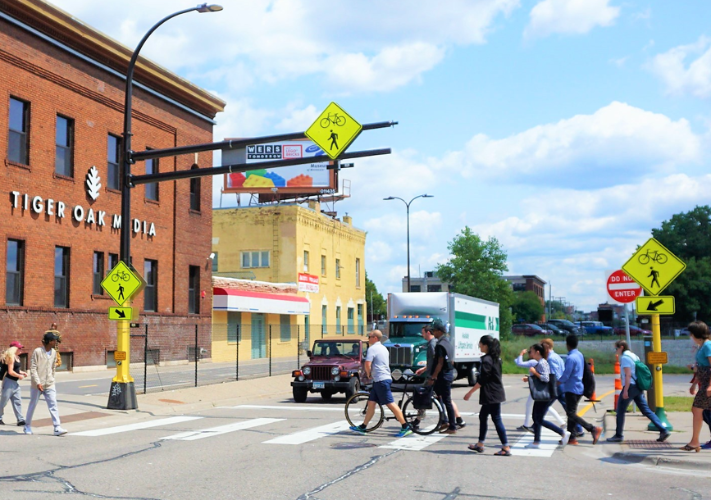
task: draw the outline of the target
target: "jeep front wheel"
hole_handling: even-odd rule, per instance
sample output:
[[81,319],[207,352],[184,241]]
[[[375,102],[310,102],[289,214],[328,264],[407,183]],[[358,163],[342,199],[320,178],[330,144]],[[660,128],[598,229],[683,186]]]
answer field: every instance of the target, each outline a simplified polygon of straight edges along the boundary
[[301,387],[293,387],[293,395],[294,401],[298,403],[302,403],[306,401],[308,393],[308,392],[307,388]]
[[351,397],[357,392],[359,391],[360,387],[359,381],[358,381],[357,377],[354,377],[349,380],[348,386],[345,391],[345,397],[347,401],[350,397]]

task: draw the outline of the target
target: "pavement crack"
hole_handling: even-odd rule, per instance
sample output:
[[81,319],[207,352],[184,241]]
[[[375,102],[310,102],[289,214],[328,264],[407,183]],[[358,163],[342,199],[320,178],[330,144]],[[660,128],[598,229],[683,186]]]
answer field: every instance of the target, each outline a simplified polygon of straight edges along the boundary
[[690,499],[693,500],[700,500],[703,498],[701,494],[692,490],[690,490],[685,488],[675,487],[670,488],[673,489],[689,493],[690,495]]

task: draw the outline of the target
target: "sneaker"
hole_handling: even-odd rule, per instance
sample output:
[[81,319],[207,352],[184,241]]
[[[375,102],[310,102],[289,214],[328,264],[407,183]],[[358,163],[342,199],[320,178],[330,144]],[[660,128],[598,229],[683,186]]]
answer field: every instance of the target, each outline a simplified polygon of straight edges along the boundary
[[363,435],[367,434],[366,433],[365,428],[359,425],[360,426],[350,426],[349,428],[350,430],[360,434]]
[[573,437],[571,437],[568,442],[567,444],[577,446],[579,443],[577,439]]
[[0,417],[0,425],[5,425],[2,419]]
[[566,446],[570,440],[571,434],[569,431],[565,430],[564,429],[564,433],[561,440],[560,440],[559,444],[563,446]]
[[467,425],[465,421],[461,420],[462,421],[457,421],[456,424],[455,423],[457,429],[463,429]]
[[522,425],[518,427],[517,426],[517,430],[529,432],[533,434],[534,432],[533,428],[532,426],[528,426]]
[[26,425],[23,430],[24,434],[28,435],[32,435],[33,433],[31,427]]
[[439,433],[448,435],[452,435],[457,433],[457,430],[455,429],[450,429],[448,428],[442,431],[439,431]]
[[602,428],[600,427],[594,427],[591,433],[593,441],[592,440],[593,445],[598,443],[600,436],[602,433]]
[[660,434],[656,441],[662,443],[666,441],[671,435],[671,433],[665,430],[663,430]]
[[445,431],[445,430],[449,429],[449,424],[448,422],[444,422],[439,428],[438,430],[440,433]]
[[711,449],[711,440],[700,447],[703,449]]
[[22,427],[26,425],[26,423],[23,419],[22,421],[18,421],[16,425],[19,427]]
[[396,435],[396,437],[401,438],[409,435],[413,433],[412,429],[408,426],[406,427],[401,429]]
[[624,437],[615,435],[605,440],[608,442],[615,443],[619,443],[623,442],[623,438]]
[[56,429],[55,427],[54,434],[56,436],[62,436],[66,434],[67,434],[67,430],[66,430],[61,427],[57,427]]
[[529,449],[540,449],[540,444],[538,443],[533,442],[524,446],[524,448]]
[[585,432],[583,431],[577,431],[574,433],[574,437],[579,438],[581,438],[585,436]]

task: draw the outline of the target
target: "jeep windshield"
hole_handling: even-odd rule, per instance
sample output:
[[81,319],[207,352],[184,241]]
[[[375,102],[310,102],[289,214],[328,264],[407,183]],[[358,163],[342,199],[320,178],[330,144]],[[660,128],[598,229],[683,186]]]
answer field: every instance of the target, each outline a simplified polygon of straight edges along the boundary
[[417,337],[421,337],[421,332],[422,328],[430,324],[430,322],[390,322],[390,339],[394,338]]
[[314,345],[313,352],[312,350],[313,356],[320,356],[329,358],[338,357],[350,357],[357,358],[359,355],[359,342],[321,342],[317,341]]

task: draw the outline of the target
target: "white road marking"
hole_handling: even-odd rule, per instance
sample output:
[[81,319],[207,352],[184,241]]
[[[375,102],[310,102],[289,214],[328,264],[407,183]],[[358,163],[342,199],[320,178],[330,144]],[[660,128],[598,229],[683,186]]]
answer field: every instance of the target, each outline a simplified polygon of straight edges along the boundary
[[344,407],[335,408],[333,407],[321,407],[299,406],[290,406],[286,405],[282,406],[254,405],[238,405],[240,406],[226,407],[220,407],[218,408],[233,409],[269,409],[289,411],[312,411],[316,412],[320,411],[333,412],[339,412],[344,413]]
[[447,437],[447,434],[431,435],[424,436],[420,435],[412,434],[411,435],[401,438],[379,447],[379,448],[396,449],[411,451],[419,451]]
[[263,443],[270,444],[279,444],[294,445],[301,444],[339,433],[349,428],[349,425],[347,421],[338,422],[317,427],[275,438]]
[[524,447],[533,441],[534,435],[528,432],[511,447],[511,453],[515,456],[522,456],[544,458],[548,458],[552,456],[554,452],[559,446],[560,436],[549,429],[543,428],[541,432],[541,437],[540,448],[536,449],[528,449]]
[[242,430],[265,425],[276,422],[282,421],[285,419],[265,418],[259,418],[257,419],[249,420],[201,430],[185,432],[162,438],[165,440],[183,440],[188,441],[206,438],[220,435],[240,430]]
[[75,436],[88,436],[93,437],[120,433],[160,426],[168,425],[201,419],[204,417],[194,416],[179,416],[161,419],[113,427],[73,433],[70,435]]

